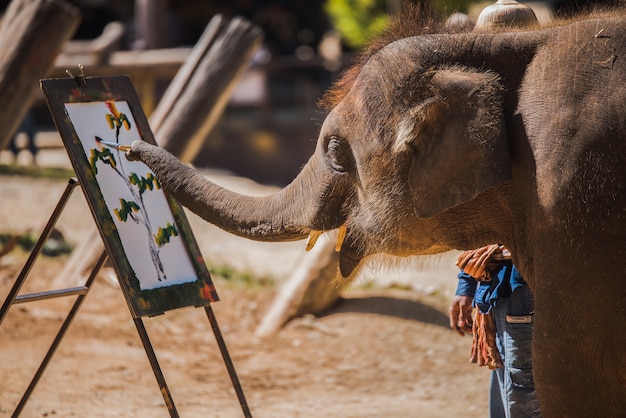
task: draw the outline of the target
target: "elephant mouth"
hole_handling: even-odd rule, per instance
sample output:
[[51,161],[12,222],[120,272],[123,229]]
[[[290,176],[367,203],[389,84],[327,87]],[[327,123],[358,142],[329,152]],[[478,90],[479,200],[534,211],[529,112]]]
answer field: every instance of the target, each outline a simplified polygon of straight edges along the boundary
[[340,253],[339,268],[341,274],[343,278],[349,278],[361,261],[363,257],[356,249],[352,247],[348,247],[344,246],[344,247]]
[[[347,224],[345,223],[339,227],[337,239],[335,246],[335,251],[340,253],[339,267],[342,277],[346,278],[350,276],[356,268],[364,256],[359,249],[360,247],[347,236]],[[309,251],[315,246],[315,244],[324,231],[312,230],[309,235],[306,245],[306,250]]]

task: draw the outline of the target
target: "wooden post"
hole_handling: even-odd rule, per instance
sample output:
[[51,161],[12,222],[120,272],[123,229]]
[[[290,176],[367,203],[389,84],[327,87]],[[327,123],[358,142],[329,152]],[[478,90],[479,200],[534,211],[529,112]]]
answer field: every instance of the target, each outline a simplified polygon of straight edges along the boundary
[[[219,15],[211,20],[204,33],[169,86],[150,119],[150,125],[156,140],[159,144],[185,162],[191,161],[222,113],[236,83],[248,64],[251,55],[260,44],[262,39],[262,33],[259,28],[248,22],[237,18],[230,22],[226,21]],[[78,282],[93,265],[104,247],[95,227],[73,252],[64,268],[55,281],[58,286],[68,280]]]
[[156,49],[169,47],[168,30],[169,23],[168,20],[168,0],[135,0],[134,17],[135,26],[137,31],[137,44],[134,49]]
[[338,275],[339,255],[335,250],[335,242],[336,232],[330,232],[321,237],[315,247],[307,254],[294,272],[285,282],[255,332],[257,337],[270,337],[277,333],[287,321],[301,315],[322,313],[332,307],[337,301],[343,288],[343,283],[335,280]]
[[191,162],[199,152],[203,143],[223,112],[237,83],[247,68],[252,55],[261,44],[262,34],[261,29],[240,17],[228,21],[218,16],[212,19],[194,50],[179,72],[172,84],[172,89],[164,95],[163,102],[151,117],[150,123],[156,133],[156,140],[158,144],[179,158],[182,162]]
[[81,19],[78,9],[63,0],[13,0],[2,19],[0,26],[0,97],[4,111],[0,112],[0,149],[6,148],[31,106],[36,94],[39,81],[53,68],[54,62],[63,45],[74,33]]

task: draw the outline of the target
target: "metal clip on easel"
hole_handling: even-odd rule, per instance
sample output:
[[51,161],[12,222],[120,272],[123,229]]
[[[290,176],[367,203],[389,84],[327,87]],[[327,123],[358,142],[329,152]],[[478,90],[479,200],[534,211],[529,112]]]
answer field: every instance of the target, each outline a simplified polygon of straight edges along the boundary
[[78,76],[74,76],[70,70],[68,69],[65,70],[66,74],[68,74],[69,77],[74,78],[79,86],[80,87],[82,87],[86,85],[86,78],[84,72],[84,67],[81,63],[78,66],[80,73]]

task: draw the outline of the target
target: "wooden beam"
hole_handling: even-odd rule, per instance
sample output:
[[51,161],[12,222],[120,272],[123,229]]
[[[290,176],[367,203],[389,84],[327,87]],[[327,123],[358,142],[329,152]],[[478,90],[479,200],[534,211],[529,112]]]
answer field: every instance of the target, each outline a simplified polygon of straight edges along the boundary
[[252,55],[261,44],[263,37],[259,27],[241,18],[226,20],[217,15],[209,24],[194,50],[179,71],[165,94],[159,107],[150,118],[151,125],[156,133],[156,140],[158,144],[175,155],[184,162],[191,162],[198,153],[207,137],[221,116],[237,83],[249,65]]
[[12,0],[0,24],[0,98],[3,110],[0,114],[0,149],[6,148],[30,108],[38,90],[39,81],[52,69],[56,58],[66,41],[72,37],[81,19],[78,9],[63,0]]
[[255,335],[259,337],[273,337],[290,319],[307,314],[318,314],[326,311],[336,304],[345,285],[338,277],[339,254],[335,250],[336,231],[333,231],[320,238],[316,246],[307,254],[294,272],[283,284],[277,295],[255,331]]

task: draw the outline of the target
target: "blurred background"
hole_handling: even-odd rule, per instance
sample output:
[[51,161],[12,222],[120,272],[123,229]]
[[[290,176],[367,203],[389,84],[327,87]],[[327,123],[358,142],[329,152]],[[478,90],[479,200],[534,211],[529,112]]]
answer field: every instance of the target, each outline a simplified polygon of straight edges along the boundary
[[[218,14],[228,18],[239,16],[259,26],[264,34],[263,45],[254,55],[218,123],[205,140],[193,163],[200,168],[222,169],[264,184],[283,186],[293,178],[314,150],[318,131],[324,116],[317,106],[318,99],[350,63],[355,52],[386,27],[391,16],[402,8],[400,0],[136,0],[72,0],[82,13],[83,19],[72,40],[57,59],[53,76],[65,77],[65,70],[84,63],[86,76],[129,73],[129,63],[124,61],[123,51],[161,51],[159,58],[141,65],[133,63],[131,75],[148,116],[213,17]],[[0,164],[45,164],[38,150],[62,148],[45,103],[40,96],[22,124],[20,132],[7,150],[2,151]],[[552,1],[523,2],[550,16],[566,16],[585,10],[610,7],[617,1]],[[432,0],[430,4],[446,17],[459,11],[475,18],[482,8],[494,2],[467,0]],[[107,49],[98,56],[90,55],[80,46],[104,36],[107,31],[114,40]],[[4,11],[10,2],[2,1],[0,11]]]

